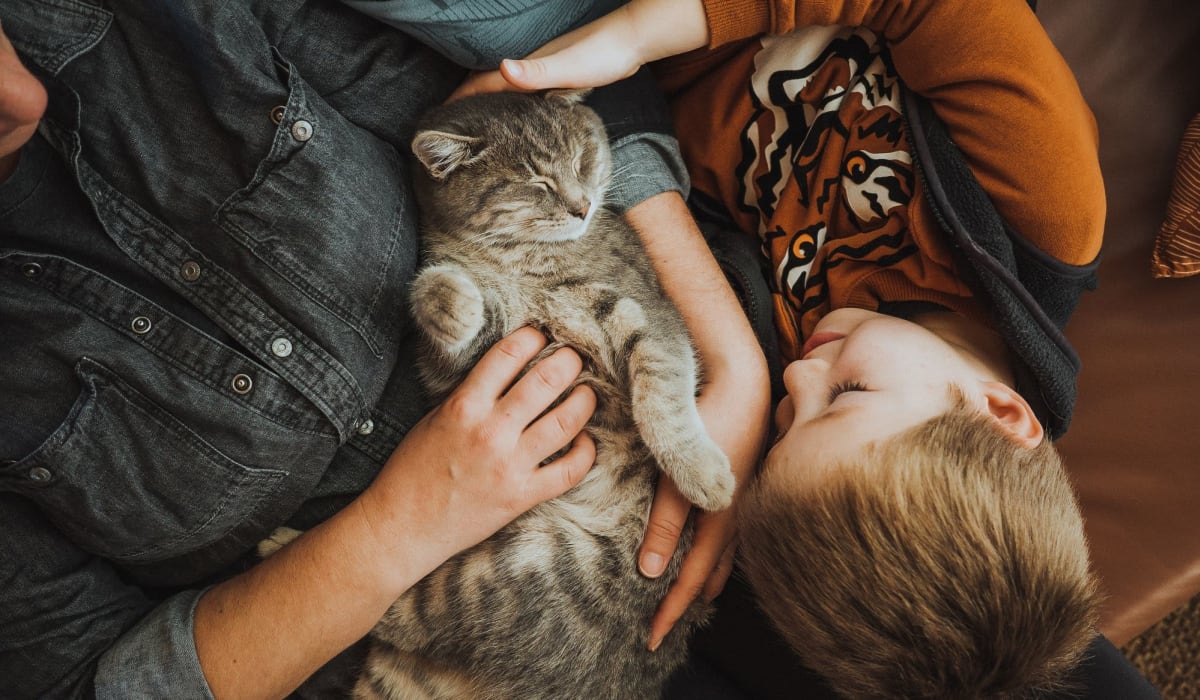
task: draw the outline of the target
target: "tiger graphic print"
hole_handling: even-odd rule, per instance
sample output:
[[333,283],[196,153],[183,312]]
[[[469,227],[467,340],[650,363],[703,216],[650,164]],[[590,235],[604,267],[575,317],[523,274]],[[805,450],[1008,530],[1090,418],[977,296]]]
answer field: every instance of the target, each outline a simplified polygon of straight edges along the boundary
[[[827,311],[844,305],[874,309],[890,301],[929,301],[960,310],[969,306],[970,293],[955,274],[954,263],[939,234],[922,235],[918,228],[936,226],[924,206],[903,119],[901,85],[885,44],[865,28],[818,26],[758,39],[677,95],[675,118],[698,195],[717,199],[742,230],[757,235],[771,266],[777,325],[785,360],[796,359],[804,338]],[[687,104],[701,94],[711,101],[708,118]],[[739,75],[740,89],[729,81]]]

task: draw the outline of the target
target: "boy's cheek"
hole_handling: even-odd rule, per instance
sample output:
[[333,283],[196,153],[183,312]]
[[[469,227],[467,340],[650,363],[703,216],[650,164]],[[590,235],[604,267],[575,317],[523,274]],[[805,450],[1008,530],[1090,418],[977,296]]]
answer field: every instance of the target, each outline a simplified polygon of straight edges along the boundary
[[789,395],[783,398],[777,407],[775,413],[775,425],[777,432],[775,440],[777,442],[790,427],[794,418],[794,406],[791,396]]

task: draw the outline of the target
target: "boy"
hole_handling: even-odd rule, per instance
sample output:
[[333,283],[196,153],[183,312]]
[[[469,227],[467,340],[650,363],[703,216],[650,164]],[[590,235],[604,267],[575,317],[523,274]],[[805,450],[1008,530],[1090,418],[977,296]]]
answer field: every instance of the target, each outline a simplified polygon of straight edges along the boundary
[[[1105,213],[1094,123],[1068,69],[1025,4],[1019,1],[866,0],[817,3],[636,0],[620,10],[518,62],[502,64],[504,78],[520,88],[590,85],[627,74],[643,63],[707,45],[711,50],[659,64],[658,75],[673,104],[680,141],[693,179],[693,202],[757,236],[771,268],[772,293],[788,392],[775,415],[780,434],[757,483],[739,508],[742,567],[764,611],[805,663],[850,697],[993,697],[1057,687],[1094,637],[1095,595],[1079,511],[1050,441],[1069,425],[1078,361],[1060,331],[1083,289],[1092,286]],[[485,76],[467,90],[495,84],[496,76]]]

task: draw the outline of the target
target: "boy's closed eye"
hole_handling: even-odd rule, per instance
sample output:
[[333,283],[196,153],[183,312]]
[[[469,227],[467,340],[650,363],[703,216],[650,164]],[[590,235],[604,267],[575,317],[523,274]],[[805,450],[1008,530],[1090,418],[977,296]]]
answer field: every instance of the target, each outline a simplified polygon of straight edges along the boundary
[[841,395],[849,392],[864,391],[868,391],[866,385],[861,382],[855,381],[847,381],[845,382],[840,382],[831,387],[827,400],[827,404],[832,404]]

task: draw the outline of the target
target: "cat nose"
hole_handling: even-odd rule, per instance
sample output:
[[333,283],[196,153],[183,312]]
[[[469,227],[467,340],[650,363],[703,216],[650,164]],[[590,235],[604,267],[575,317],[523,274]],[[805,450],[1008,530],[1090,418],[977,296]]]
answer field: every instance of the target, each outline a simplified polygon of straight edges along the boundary
[[581,220],[586,218],[590,210],[591,204],[590,200],[584,199],[570,207],[570,213]]

